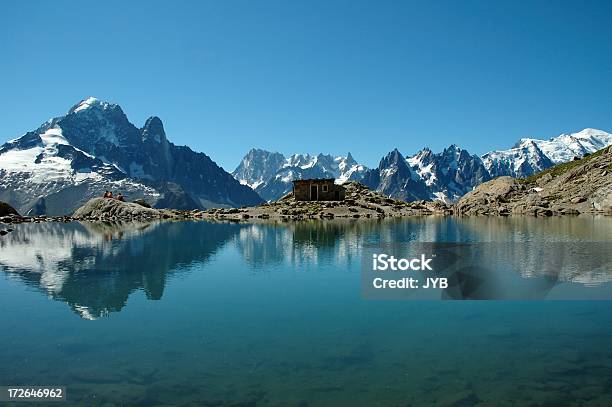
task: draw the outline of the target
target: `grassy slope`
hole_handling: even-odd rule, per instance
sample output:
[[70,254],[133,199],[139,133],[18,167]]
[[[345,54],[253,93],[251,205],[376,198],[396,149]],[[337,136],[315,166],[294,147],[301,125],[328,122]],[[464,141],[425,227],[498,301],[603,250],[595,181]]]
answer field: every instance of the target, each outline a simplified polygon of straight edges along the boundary
[[593,159],[603,154],[607,147],[597,151],[579,160],[574,160],[566,163],[562,163],[554,166],[543,171],[525,178],[518,179],[519,182],[529,184],[535,183],[538,179],[549,174],[554,178],[561,175],[574,168],[580,165],[584,164]]

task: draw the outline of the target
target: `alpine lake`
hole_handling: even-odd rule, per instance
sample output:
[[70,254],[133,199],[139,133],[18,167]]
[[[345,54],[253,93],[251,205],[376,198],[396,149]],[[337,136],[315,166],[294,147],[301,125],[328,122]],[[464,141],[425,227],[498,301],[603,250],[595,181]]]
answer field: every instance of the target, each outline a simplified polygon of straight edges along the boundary
[[[0,238],[0,386],[66,386],[67,402],[52,405],[120,406],[612,406],[612,301],[612,217],[493,218],[419,217],[396,220],[313,221],[277,223],[160,222],[156,223],[33,223],[13,225],[14,231]],[[372,248],[425,243],[478,247],[471,261],[477,273],[472,275],[469,267],[454,275],[450,287],[388,299],[368,298],[361,272]]]

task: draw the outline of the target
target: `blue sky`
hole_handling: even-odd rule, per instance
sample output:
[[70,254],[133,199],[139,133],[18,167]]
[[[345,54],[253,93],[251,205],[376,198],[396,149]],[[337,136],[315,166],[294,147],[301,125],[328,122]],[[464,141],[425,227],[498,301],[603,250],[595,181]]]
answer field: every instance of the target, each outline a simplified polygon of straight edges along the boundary
[[477,154],[511,145],[521,137],[546,138],[588,127],[612,130],[612,2],[514,1],[422,1],[326,1],[72,2],[58,1],[2,2],[0,17],[0,142],[15,138],[49,118],[65,113],[73,104],[90,95],[120,104],[132,122],[140,127],[149,115],[162,117],[170,141],[204,152],[225,168],[232,171],[249,148],[256,147],[287,153],[299,152],[345,154],[348,150],[365,165],[375,166],[382,155],[396,147],[408,156],[426,145],[437,151],[453,142]]

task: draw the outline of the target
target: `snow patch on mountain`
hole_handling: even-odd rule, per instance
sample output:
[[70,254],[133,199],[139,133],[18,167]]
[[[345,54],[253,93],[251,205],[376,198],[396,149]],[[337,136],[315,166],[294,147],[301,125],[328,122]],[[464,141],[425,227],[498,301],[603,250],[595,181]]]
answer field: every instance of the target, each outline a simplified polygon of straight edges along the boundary
[[79,103],[72,111],[74,113],[87,109],[91,107],[96,103],[98,103],[98,100],[94,97],[88,97]]
[[557,164],[571,161],[576,157],[580,158],[586,154],[592,153],[612,144],[612,134],[596,129],[588,128],[574,134],[562,134],[548,140],[529,138],[523,138],[510,149],[490,152],[482,156],[483,162],[492,177],[507,175],[515,177],[527,177]]
[[249,188],[242,185],[204,154],[195,152],[185,146],[177,146],[167,141],[161,120],[151,116],[141,130],[130,123],[120,106],[90,97],[73,106],[66,115],[48,120],[37,129],[0,146],[0,201],[7,202],[21,213],[28,213],[34,209],[38,214],[59,215],[68,214],[94,196],[99,196],[106,190],[120,191],[127,199],[144,198],[153,204],[181,209],[203,208],[213,206],[238,206],[262,203],[261,198]]
[[[72,180],[76,181],[77,178],[73,172],[71,165],[72,161],[59,155],[59,146],[69,146],[69,144],[63,135],[61,128],[53,127],[39,135],[40,142],[31,148],[23,149],[15,149],[4,152],[0,161],[0,169],[6,171],[7,174],[14,173],[31,173],[31,182],[48,182],[62,180]],[[81,180],[85,175],[93,177],[94,176],[91,170],[78,172]],[[74,150],[87,157],[92,158],[92,156],[76,148]]]
[[349,180],[360,180],[367,167],[356,162],[350,153],[345,156],[334,156],[322,154],[315,155],[305,154],[294,154],[287,157],[280,153],[271,152],[259,149],[252,149],[245,156],[232,174],[241,184],[250,186],[266,200],[276,200],[292,190],[292,180],[310,178],[334,178],[336,183],[343,183]]
[[350,154],[345,157],[334,157],[327,155],[296,154],[286,157],[278,153],[272,153],[261,150],[251,150],[232,174],[241,182],[254,188],[265,200],[277,199],[291,190],[291,180],[303,178],[335,178],[339,184],[350,180],[359,180],[381,193],[395,198],[408,200],[431,199],[452,203],[481,183],[499,176],[527,177],[552,166],[598,150],[612,144],[612,135],[600,130],[588,128],[577,133],[566,134],[547,140],[523,138],[510,149],[489,152],[480,158],[453,144],[439,153],[434,153],[427,147],[412,156],[406,158],[396,149],[380,160],[379,167],[370,170],[356,162]]

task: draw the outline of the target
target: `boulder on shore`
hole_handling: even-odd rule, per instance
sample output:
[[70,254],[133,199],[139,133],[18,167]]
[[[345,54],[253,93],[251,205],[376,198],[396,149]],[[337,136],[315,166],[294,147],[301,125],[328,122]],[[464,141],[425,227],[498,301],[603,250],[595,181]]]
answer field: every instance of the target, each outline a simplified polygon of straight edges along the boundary
[[143,199],[137,199],[132,202],[136,204],[137,204],[146,208],[149,208],[153,207],[149,204]]
[[6,203],[0,201],[0,216],[19,215],[18,213],[13,207]]
[[612,145],[580,159],[557,165],[525,179],[515,179],[508,177],[500,177],[482,184],[462,197],[455,207],[455,212],[460,215],[499,215],[522,214],[542,216],[588,213],[596,213],[612,215]]
[[120,201],[115,199],[103,198],[93,198],[84,205],[75,211],[73,218],[120,218],[124,219],[143,218],[154,218],[159,217],[163,214],[156,209],[148,208],[138,204]]
[[508,176],[502,176],[482,184],[462,197],[456,205],[455,208],[456,213],[460,215],[497,215],[506,213],[508,209],[506,204],[523,192],[525,188],[520,182],[513,178]]

